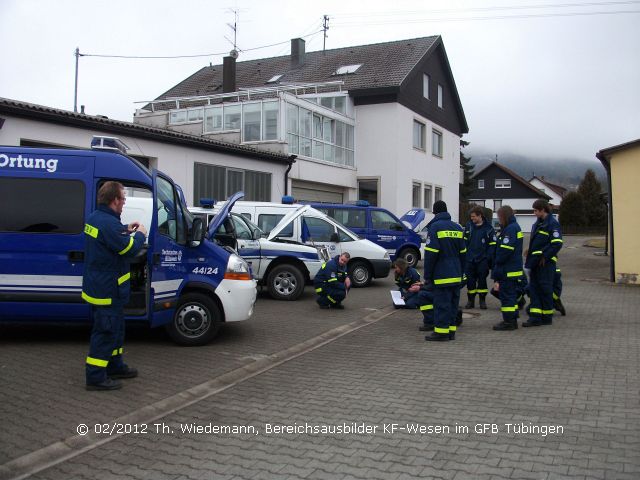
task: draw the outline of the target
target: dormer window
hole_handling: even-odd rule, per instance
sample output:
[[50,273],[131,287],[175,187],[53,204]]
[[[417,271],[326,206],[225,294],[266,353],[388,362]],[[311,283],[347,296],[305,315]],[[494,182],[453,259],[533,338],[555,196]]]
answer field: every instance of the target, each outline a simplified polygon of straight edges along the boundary
[[352,65],[348,65],[339,67],[332,75],[341,75],[352,74],[356,72],[362,65],[363,64],[354,64]]
[[278,74],[280,75],[275,75],[270,78],[266,83],[275,83],[279,81],[284,75],[285,74]]

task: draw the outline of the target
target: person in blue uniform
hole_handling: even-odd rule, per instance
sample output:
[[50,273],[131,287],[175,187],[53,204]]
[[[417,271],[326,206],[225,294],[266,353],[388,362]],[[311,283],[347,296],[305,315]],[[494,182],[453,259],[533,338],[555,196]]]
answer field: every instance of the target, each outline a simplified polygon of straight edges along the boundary
[[344,309],[342,302],[345,298],[351,284],[351,282],[347,274],[347,265],[351,255],[347,252],[343,252],[342,254],[323,264],[314,279],[314,284],[317,297],[316,301],[321,308],[327,308]]
[[532,228],[529,246],[526,256],[525,267],[531,270],[529,282],[529,292],[531,299],[529,311],[529,319],[523,323],[524,328],[552,324],[554,310],[553,285],[556,269],[557,255],[563,244],[562,234],[560,225],[551,213],[551,208],[546,200],[539,199],[534,202],[532,206],[537,219]]
[[470,220],[466,225],[464,233],[464,237],[467,247],[465,273],[467,277],[467,294],[468,300],[464,308],[469,309],[475,308],[475,296],[478,295],[479,299],[479,309],[486,309],[486,296],[489,291],[487,285],[487,279],[493,258],[496,242],[496,235],[493,228],[484,216],[481,206],[474,206],[469,213]]
[[427,236],[424,257],[424,280],[426,285],[433,288],[434,312],[434,329],[431,335],[425,336],[425,341],[443,341],[454,340],[457,329],[456,320],[459,304],[460,288],[463,283],[463,273],[465,262],[466,247],[462,227],[458,224],[452,221],[445,202],[438,199],[433,206],[433,212],[435,216],[427,226]]
[[82,298],[91,305],[93,327],[91,335],[89,353],[86,359],[86,390],[114,390],[123,387],[119,379],[137,377],[138,371],[123,362],[123,346],[125,329],[124,316],[124,307],[129,300],[130,284],[130,261],[143,247],[146,236],[146,228],[138,222],[122,224],[120,218],[126,199],[123,185],[118,182],[107,181],[99,189],[97,199],[98,207],[87,219],[85,226],[85,251],[82,290]]
[[433,321],[433,292],[429,291],[422,281],[420,275],[416,269],[409,266],[405,259],[397,258],[393,265],[396,284],[405,303],[405,308],[410,309],[419,309],[423,316],[423,325],[419,327],[419,331],[433,331],[434,326]]
[[553,283],[553,292],[554,308],[561,313],[561,316],[566,316],[566,310],[561,299],[562,289],[563,287],[561,270],[558,266],[556,261],[556,266]]
[[497,213],[502,229],[498,236],[493,265],[492,276],[494,280],[494,289],[498,291],[501,304],[502,321],[492,328],[497,331],[510,331],[518,328],[518,298],[521,294],[520,287],[524,274],[522,260],[522,254],[523,234],[510,206],[506,205],[500,208]]

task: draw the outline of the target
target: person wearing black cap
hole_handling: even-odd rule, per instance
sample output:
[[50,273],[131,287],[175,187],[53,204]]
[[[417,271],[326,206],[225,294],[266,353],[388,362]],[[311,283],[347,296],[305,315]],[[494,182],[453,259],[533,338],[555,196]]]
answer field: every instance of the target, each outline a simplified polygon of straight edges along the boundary
[[460,293],[460,287],[463,281],[463,271],[465,263],[466,247],[463,235],[463,228],[458,224],[452,221],[445,202],[440,199],[433,204],[433,212],[435,216],[427,226],[427,237],[424,255],[424,279],[426,284],[433,286],[434,312],[434,331],[424,339],[428,341],[443,341],[454,340],[457,328],[456,323]]

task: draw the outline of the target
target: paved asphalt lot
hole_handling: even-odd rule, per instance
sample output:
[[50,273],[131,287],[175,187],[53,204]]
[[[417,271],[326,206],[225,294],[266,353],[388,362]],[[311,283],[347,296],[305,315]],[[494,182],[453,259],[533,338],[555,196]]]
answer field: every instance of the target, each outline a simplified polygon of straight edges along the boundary
[[[455,342],[428,344],[417,330],[419,312],[391,309],[388,291],[393,285],[391,277],[366,289],[352,290],[344,311],[318,310],[310,287],[299,302],[278,302],[261,295],[252,320],[225,326],[220,337],[208,347],[175,347],[162,332],[139,327],[129,329],[125,349],[128,363],[142,371],[138,379],[126,380],[125,389],[114,392],[84,391],[84,360],[87,351],[89,327],[0,325],[0,478],[89,479],[382,478],[524,478],[537,479],[570,478],[640,479],[640,288],[606,284],[609,259],[594,255],[594,249],[583,247],[585,237],[567,237],[560,256],[568,315],[556,318],[553,326],[494,333],[490,327],[499,320],[498,302],[490,298],[489,309],[465,320]],[[79,424],[88,425],[92,433],[83,437],[76,433]],[[135,423],[110,433],[114,423]],[[302,430],[276,432],[278,424]],[[359,431],[344,433],[345,425]],[[118,435],[124,429],[138,433]]]

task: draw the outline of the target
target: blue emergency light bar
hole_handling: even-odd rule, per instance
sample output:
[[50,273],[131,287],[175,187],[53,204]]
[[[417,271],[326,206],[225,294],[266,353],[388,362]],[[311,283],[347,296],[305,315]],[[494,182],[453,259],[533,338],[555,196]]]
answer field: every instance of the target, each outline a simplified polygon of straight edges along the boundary
[[201,207],[206,208],[214,208],[212,207],[216,204],[216,200],[215,199],[207,198],[202,198],[201,197],[200,202]]
[[115,137],[97,136],[93,136],[91,143],[91,149],[102,150],[117,151],[125,155],[129,149],[129,148],[126,144],[119,139]]
[[295,202],[294,196],[286,195],[282,197],[282,204],[294,204]]

